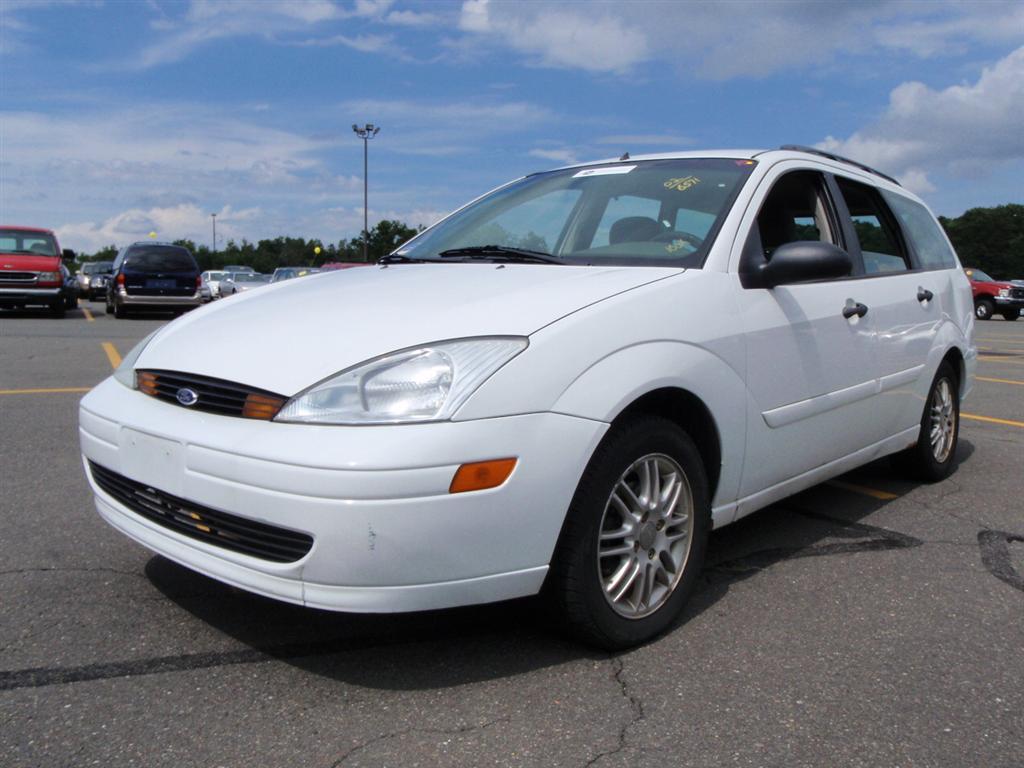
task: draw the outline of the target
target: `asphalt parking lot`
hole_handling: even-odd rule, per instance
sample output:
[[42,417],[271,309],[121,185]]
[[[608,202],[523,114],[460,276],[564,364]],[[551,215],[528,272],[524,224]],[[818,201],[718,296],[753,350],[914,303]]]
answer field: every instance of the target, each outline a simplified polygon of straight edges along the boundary
[[0,765],[11,766],[518,766],[1016,766],[1024,762],[1024,322],[979,322],[980,376],[964,409],[957,471],[950,480],[930,487],[903,481],[884,460],[786,500],[712,536],[707,571],[682,623],[658,641],[628,653],[607,655],[573,645],[552,631],[533,600],[408,616],[355,616],[304,610],[236,591],[149,553],[103,523],[94,510],[78,452],[77,401],[140,339],[167,318],[113,320],[99,303],[84,303],[61,320],[37,312],[0,313],[0,557]]

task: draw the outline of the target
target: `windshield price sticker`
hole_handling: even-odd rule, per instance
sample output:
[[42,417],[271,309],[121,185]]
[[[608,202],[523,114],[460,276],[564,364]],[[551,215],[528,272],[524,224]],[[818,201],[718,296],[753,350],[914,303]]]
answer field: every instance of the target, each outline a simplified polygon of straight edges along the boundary
[[664,183],[664,188],[673,189],[680,191],[685,191],[700,183],[700,178],[691,175],[688,176],[670,179]]
[[574,174],[573,178],[587,177],[592,176],[626,174],[636,168],[636,165],[631,165],[627,166],[615,166],[585,169]]

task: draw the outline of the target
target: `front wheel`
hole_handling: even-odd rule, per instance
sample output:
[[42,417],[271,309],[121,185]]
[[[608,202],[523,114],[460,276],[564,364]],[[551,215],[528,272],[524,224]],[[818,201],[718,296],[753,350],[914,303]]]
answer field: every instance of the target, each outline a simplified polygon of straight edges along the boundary
[[981,299],[975,302],[975,314],[978,320],[990,320],[994,312],[994,305],[992,301],[987,299]]
[[1015,311],[1003,313],[1003,318],[1007,321],[1016,321],[1020,315],[1020,310],[1013,310]]
[[897,460],[901,469],[910,476],[928,482],[937,482],[947,478],[952,473],[958,441],[960,410],[958,379],[954,370],[948,362],[944,362],[940,366],[931,387],[921,420],[920,433],[917,444],[898,455]]
[[572,501],[554,559],[546,591],[558,615],[576,637],[592,645],[611,650],[633,646],[649,640],[667,629],[680,615],[702,567],[710,524],[708,481],[701,457],[690,437],[674,423],[658,416],[644,416],[612,427],[589,462]]

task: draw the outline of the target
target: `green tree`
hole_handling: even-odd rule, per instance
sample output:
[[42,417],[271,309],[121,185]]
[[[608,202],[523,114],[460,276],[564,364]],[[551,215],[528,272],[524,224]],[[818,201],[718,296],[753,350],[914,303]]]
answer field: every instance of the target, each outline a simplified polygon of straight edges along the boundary
[[998,279],[1024,279],[1024,204],[1007,204],[994,207],[969,209],[957,218],[939,217],[957,252],[962,264],[966,267],[976,267]]

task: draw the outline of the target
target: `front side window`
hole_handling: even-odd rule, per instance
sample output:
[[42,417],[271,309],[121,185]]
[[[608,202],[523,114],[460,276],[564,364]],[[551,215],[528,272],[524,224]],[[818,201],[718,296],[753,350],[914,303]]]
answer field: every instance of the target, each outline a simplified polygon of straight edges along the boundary
[[571,264],[701,267],[730,204],[756,164],[753,160],[698,158],[648,161],[567,169],[537,174],[505,186],[431,228],[400,249],[397,254],[415,259],[442,260],[441,253],[494,245],[545,253]]
[[860,245],[866,275],[905,271],[911,268],[891,211],[877,190],[869,186],[841,177],[836,177],[836,181],[850,214]]
[[820,173],[809,171],[794,171],[786,174],[776,181],[762,205],[756,221],[756,233],[760,239],[760,248],[765,259],[770,260],[773,253],[779,246],[793,242],[806,241],[827,242],[840,245],[829,215],[829,209],[824,196],[824,182]]

